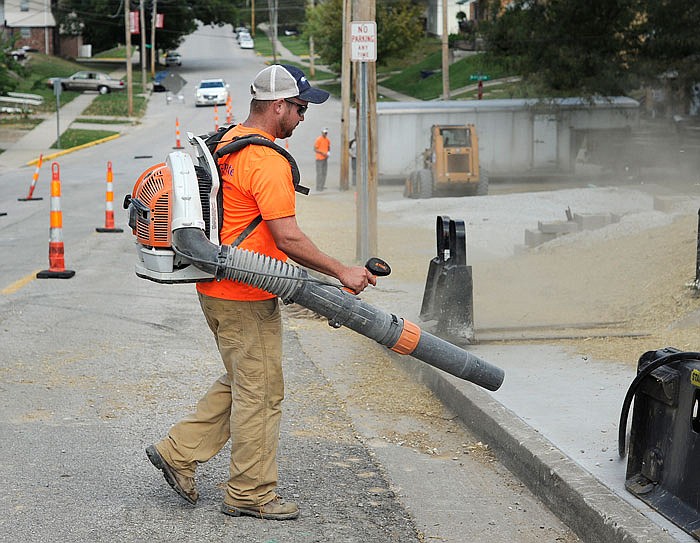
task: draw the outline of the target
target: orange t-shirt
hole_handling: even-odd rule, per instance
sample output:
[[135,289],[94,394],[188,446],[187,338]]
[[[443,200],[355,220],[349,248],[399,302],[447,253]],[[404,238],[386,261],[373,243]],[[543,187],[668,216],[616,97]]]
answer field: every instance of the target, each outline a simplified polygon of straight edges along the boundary
[[[287,261],[287,255],[277,248],[266,221],[295,215],[295,194],[290,164],[280,153],[268,147],[252,144],[235,153],[227,155],[220,160],[221,184],[223,199],[223,222],[220,236],[222,245],[232,243],[245,228],[260,214],[263,220],[237,247],[263,254],[283,261]],[[247,301],[271,299],[274,295],[241,282],[228,280],[197,283],[197,289],[200,293],[217,298]],[[227,132],[220,147],[230,142],[231,137],[258,133],[274,142],[274,137],[261,130],[246,127],[239,124]]]
[[315,156],[316,160],[325,160],[329,157],[326,156],[330,149],[330,141],[328,137],[321,135],[316,140],[314,145],[314,149],[316,152]]

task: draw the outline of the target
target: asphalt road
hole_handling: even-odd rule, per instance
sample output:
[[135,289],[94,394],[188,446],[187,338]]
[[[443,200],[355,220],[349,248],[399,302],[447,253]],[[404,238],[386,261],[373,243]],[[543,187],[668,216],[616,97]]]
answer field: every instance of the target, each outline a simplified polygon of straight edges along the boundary
[[[190,96],[198,79],[221,76],[230,82],[236,122],[246,117],[249,82],[263,64],[253,51],[239,51],[228,28],[204,28],[182,45],[185,101],[166,102],[165,95],[154,95],[142,124],[120,139],[60,158],[65,268],[77,272],[72,279],[35,279],[36,271],[48,268],[49,201],[45,177],[41,202],[17,202],[27,191],[26,169],[0,175],[0,209],[9,213],[0,220],[0,465],[5,476],[0,503],[0,541],[90,541],[403,542],[407,541],[494,542],[578,541],[575,536],[548,511],[436,399],[395,368],[379,346],[347,330],[332,331],[325,323],[286,310],[285,355],[286,395],[280,455],[280,493],[300,503],[302,517],[293,523],[226,518],[218,510],[228,469],[225,450],[197,471],[201,498],[196,507],[189,506],[172,491],[146,459],[144,448],[161,437],[172,423],[188,412],[222,368],[191,285],[158,285],[134,276],[135,247],[120,202],[143,170],[164,159],[175,143],[175,118],[183,131],[201,133],[213,128],[212,108],[195,108]],[[313,170],[312,140],[324,125],[338,132],[340,104],[332,99],[318,115],[314,107],[288,144],[308,180]],[[116,219],[124,233],[97,233],[94,228],[103,226],[106,161],[113,162]]]

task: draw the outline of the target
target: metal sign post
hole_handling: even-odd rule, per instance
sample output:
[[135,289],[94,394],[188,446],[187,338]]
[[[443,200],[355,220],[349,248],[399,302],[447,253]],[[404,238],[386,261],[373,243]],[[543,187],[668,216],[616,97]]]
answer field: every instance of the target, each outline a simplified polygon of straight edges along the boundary
[[56,127],[57,131],[57,148],[61,150],[60,133],[60,97],[62,90],[61,82],[60,79],[55,79],[53,82],[53,90],[56,97],[56,117],[57,123]]
[[376,62],[376,23],[372,21],[351,22],[351,61],[359,62],[358,87],[358,132],[357,161],[359,177],[358,182],[357,215],[357,261],[364,262],[369,258],[370,246],[377,243],[371,244],[369,232],[377,229],[371,227],[370,222],[371,218],[369,196],[369,153],[368,117],[367,62]]

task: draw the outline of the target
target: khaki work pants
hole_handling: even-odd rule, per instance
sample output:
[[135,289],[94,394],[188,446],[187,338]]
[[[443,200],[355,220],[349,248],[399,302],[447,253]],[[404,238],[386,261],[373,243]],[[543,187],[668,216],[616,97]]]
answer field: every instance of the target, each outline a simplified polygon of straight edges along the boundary
[[173,426],[167,437],[155,446],[166,462],[185,476],[194,476],[196,464],[210,459],[231,439],[230,479],[228,480],[225,501],[231,505],[262,505],[275,498],[278,473],[277,468],[277,454],[284,387],[282,369],[282,337],[281,316],[277,299],[249,302],[223,300],[199,294],[200,303],[208,324],[214,335],[227,373],[217,379],[197,405],[195,412]]

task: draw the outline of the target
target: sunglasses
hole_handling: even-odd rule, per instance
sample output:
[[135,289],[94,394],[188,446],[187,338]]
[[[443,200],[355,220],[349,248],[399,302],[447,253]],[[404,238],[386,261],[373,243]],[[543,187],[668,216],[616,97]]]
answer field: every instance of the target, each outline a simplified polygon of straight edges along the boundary
[[294,105],[297,106],[297,110],[299,117],[304,116],[304,115],[308,109],[308,105],[303,105],[290,99],[284,99],[284,100],[289,103]]

